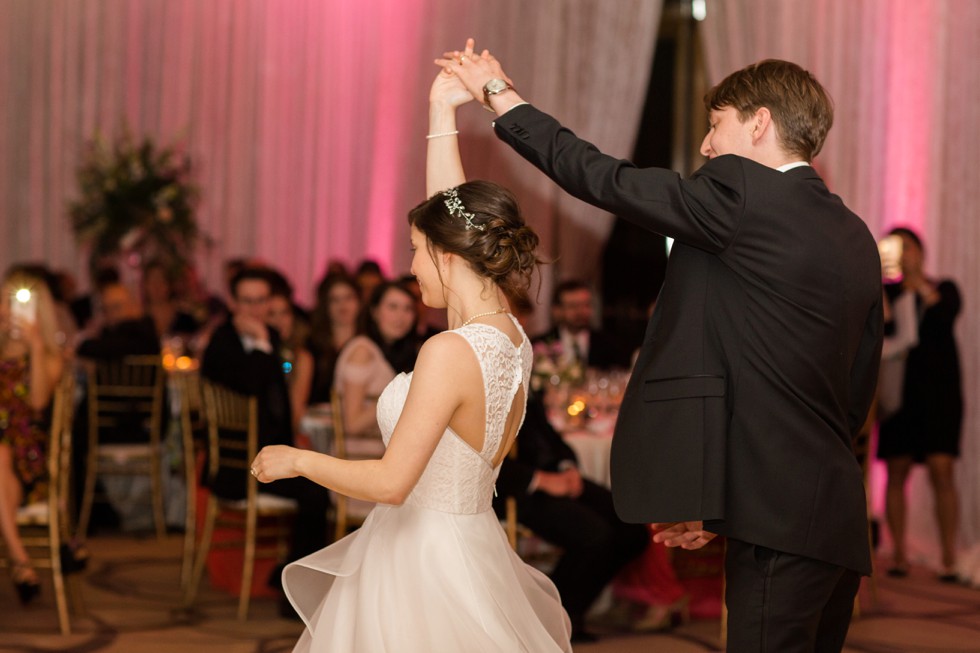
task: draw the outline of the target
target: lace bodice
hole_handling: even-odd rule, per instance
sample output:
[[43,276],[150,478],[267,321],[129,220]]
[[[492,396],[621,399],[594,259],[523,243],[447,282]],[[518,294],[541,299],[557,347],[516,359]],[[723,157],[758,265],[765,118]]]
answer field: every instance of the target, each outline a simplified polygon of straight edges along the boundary
[[[500,445],[509,411],[518,389],[522,387],[526,397],[532,362],[532,351],[526,335],[521,329],[522,344],[516,348],[506,334],[497,328],[483,324],[472,324],[452,331],[467,340],[473,349],[481,367],[486,405],[486,429],[482,451],[478,452],[447,427],[419,481],[405,503],[457,514],[471,514],[490,509],[494,484],[500,468],[491,466]],[[386,447],[402,411],[413,374],[401,373],[391,381],[380,397],[377,410],[378,420]]]

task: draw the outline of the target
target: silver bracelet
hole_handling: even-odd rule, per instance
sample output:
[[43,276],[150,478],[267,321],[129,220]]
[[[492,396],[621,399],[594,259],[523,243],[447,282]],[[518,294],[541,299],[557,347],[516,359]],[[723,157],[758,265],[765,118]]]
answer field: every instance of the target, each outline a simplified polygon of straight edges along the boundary
[[439,133],[431,134],[426,135],[426,140],[430,139],[442,137],[447,136],[451,136],[459,134],[458,130],[453,131]]

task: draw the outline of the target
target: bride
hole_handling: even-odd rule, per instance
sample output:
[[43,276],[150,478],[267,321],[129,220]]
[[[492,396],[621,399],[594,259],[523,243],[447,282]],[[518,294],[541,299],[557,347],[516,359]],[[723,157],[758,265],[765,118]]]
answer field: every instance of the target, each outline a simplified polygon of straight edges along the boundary
[[456,136],[455,109],[472,98],[455,76],[444,69],[432,84],[426,170],[428,199],[410,211],[413,274],[418,278],[426,306],[447,309],[450,330],[429,339],[420,351],[414,373],[398,375],[381,394],[376,411],[387,449],[380,460],[351,461],[285,446],[266,447],[257,455],[251,470],[263,483],[299,475],[346,495],[378,504],[358,531],[320,551],[287,566],[283,574],[285,592],[308,627],[293,650],[350,652],[570,651],[570,625],[554,585],[542,574],[524,564],[510,548],[490,503],[499,467],[523,420],[532,354],[528,339],[506,307],[526,295],[535,266],[537,237],[525,224],[513,195],[491,182],[465,182]]

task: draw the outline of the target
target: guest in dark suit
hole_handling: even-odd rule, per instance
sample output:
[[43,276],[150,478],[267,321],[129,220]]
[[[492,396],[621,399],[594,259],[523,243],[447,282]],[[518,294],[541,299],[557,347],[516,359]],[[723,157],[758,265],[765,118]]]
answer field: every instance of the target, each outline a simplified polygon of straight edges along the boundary
[[584,366],[604,369],[629,367],[629,352],[618,345],[617,341],[604,332],[592,329],[593,315],[593,298],[591,289],[585,282],[575,279],[560,282],[554,290],[551,308],[553,328],[547,332],[534,338],[533,341],[559,345],[566,357],[577,359]]
[[[258,448],[275,444],[294,445],[290,402],[282,361],[278,354],[280,342],[277,332],[266,324],[271,288],[269,273],[266,269],[246,268],[236,274],[230,283],[231,315],[229,320],[215,331],[203,356],[201,372],[204,377],[236,392],[258,398],[259,416]],[[290,478],[263,485],[262,491],[295,499],[299,506],[288,562],[295,560],[323,547],[327,540],[326,514],[330,504],[328,490],[303,478]],[[223,498],[236,499],[245,498],[247,481],[240,472],[226,474],[220,473],[216,478],[207,480],[210,490]],[[279,585],[280,568],[269,581],[273,584]]]
[[610,491],[582,477],[578,469],[576,456],[548,421],[543,403],[536,394],[528,398],[526,416],[517,438],[517,458],[505,457],[496,483],[498,495],[493,502],[499,515],[504,515],[506,496],[516,498],[519,521],[544,540],[561,548],[563,552],[551,575],[571,620],[574,641],[587,641],[595,638],[584,629],[584,615],[603,589],[624,565],[641,554],[649,543],[646,526],[625,523],[616,516]]
[[730,75],[706,95],[711,125],[700,152],[710,160],[688,179],[665,169],[643,169],[606,155],[521,99],[492,55],[474,56],[470,41],[466,51],[436,62],[457,74],[468,90],[496,112],[495,133],[573,195],[675,240],[664,283],[621,408],[612,451],[613,492],[618,514],[630,521],[661,523],[657,541],[697,549],[719,533],[728,536],[726,567],[729,651],[839,651],[843,646],[860,577],[871,570],[865,495],[861,470],[851,450],[851,440],[865,420],[875,387],[882,337],[882,292],[877,247],[866,225],[830,192],[809,163],[820,150],[833,118],[831,101],[814,77],[795,64],[769,59]]
[[128,288],[116,281],[105,285],[98,290],[98,302],[101,312],[99,319],[101,326],[96,334],[82,341],[79,345],[76,352],[79,357],[94,360],[110,360],[132,355],[151,355],[160,353],[160,343],[152,320],[141,312],[139,305]]

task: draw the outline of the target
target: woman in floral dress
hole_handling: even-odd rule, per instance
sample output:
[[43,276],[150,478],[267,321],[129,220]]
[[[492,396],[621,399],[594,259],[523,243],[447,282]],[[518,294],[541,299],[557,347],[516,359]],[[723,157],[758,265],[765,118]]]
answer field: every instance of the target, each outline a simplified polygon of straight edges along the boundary
[[21,601],[26,604],[39,594],[38,576],[30,564],[16,525],[16,512],[19,506],[43,499],[47,492],[47,479],[45,453],[48,436],[43,417],[63,370],[64,360],[56,339],[56,323],[54,305],[48,288],[41,279],[14,269],[5,276],[0,292],[0,533],[6,544],[12,566],[12,578]]

